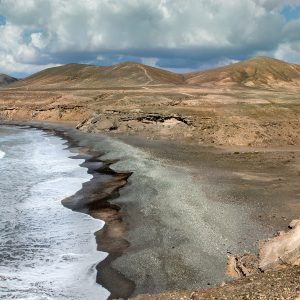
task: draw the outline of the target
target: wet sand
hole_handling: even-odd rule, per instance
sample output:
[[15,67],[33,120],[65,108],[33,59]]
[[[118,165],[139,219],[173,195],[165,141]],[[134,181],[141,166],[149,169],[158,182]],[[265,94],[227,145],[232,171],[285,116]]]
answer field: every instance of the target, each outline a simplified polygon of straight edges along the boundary
[[[129,137],[111,137],[98,134],[84,134],[71,128],[53,124],[31,124],[43,128],[63,136],[68,142],[69,147],[79,147],[86,159],[85,165],[94,176],[92,181],[84,185],[83,189],[72,197],[64,201],[64,205],[74,209],[84,211],[106,222],[105,228],[95,234],[100,249],[109,252],[107,259],[98,266],[98,282],[112,292],[111,298],[127,297],[143,293],[153,293],[169,290],[197,289],[212,286],[225,280],[224,271],[227,254],[234,254],[257,250],[255,241],[270,236],[293,218],[299,211],[297,194],[298,190],[297,181],[299,175],[297,170],[298,152],[278,153],[227,152],[213,148],[147,140]],[[108,180],[99,179],[104,174],[108,174]]]

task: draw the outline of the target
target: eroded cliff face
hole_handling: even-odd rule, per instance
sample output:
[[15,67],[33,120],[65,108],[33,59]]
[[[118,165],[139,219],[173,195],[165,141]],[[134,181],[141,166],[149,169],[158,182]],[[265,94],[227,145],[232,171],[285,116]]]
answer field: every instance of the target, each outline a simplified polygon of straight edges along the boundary
[[81,121],[84,118],[88,116],[91,112],[86,104],[85,100],[80,97],[75,97],[71,94],[67,95],[63,93],[55,91],[39,91],[15,90],[2,90],[0,92],[0,118],[4,120],[25,120],[48,121],[68,121],[76,123]]
[[300,145],[300,121],[296,119],[274,121],[254,120],[247,117],[219,116],[198,118],[200,117],[196,116],[167,113],[149,113],[130,111],[120,111],[114,110],[101,113],[94,113],[77,125],[77,129],[87,132],[95,132],[102,131],[140,135],[149,138],[163,138],[173,140],[181,139],[186,142],[191,142],[201,144],[212,144],[218,146],[270,147],[276,147],[296,145]]

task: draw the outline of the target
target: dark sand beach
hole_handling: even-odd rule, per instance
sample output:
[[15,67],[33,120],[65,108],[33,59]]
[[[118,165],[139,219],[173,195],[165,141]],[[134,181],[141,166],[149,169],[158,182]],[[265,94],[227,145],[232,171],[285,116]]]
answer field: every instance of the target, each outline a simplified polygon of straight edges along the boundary
[[[65,138],[69,148],[81,153],[78,157],[86,159],[84,165],[94,177],[91,181],[83,185],[83,189],[62,202],[66,207],[87,213],[106,222],[104,228],[95,234],[98,245],[98,249],[109,253],[108,257],[98,265],[97,281],[111,292],[111,298],[123,298],[146,293],[157,293],[170,290],[192,290],[212,287],[226,280],[225,271],[227,255],[248,252],[257,252],[257,241],[272,236],[276,231],[286,227],[290,220],[297,217],[299,210],[295,196],[297,192],[299,152],[295,151],[244,151],[226,151],[222,149],[149,140],[133,137],[82,133],[67,125],[44,123],[25,123]],[[280,197],[284,192],[285,198]]]

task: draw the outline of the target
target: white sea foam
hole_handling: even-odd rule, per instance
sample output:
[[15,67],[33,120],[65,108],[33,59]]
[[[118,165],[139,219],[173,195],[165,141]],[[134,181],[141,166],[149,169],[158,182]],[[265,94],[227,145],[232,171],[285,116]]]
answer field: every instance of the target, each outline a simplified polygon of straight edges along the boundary
[[[79,165],[83,160],[73,160],[68,158],[72,153],[67,150],[63,150],[63,141],[56,137],[45,137],[42,132],[33,130],[22,131],[17,139],[1,140],[5,145],[6,158],[0,166],[0,241],[0,259],[1,263],[0,274],[0,299],[79,300],[85,299],[94,300],[107,299],[109,292],[96,283],[96,265],[108,255],[96,250],[97,246],[95,241],[94,232],[100,229],[105,223],[87,215],[70,210],[62,206],[61,201],[65,197],[70,196],[82,187],[82,183],[91,179],[86,170]],[[20,129],[15,129],[14,137],[18,135]]]
[[4,152],[0,150],[0,159],[4,157],[5,156],[5,152]]

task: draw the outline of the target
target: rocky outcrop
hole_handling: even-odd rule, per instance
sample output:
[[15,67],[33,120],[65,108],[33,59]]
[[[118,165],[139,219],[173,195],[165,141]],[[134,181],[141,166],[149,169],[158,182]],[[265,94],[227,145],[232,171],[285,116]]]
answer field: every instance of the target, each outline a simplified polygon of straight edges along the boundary
[[231,277],[236,278],[252,275],[257,273],[264,272],[288,266],[296,266],[300,265],[300,220],[293,220],[289,226],[290,230],[287,232],[279,232],[277,236],[268,240],[261,241],[259,244],[259,255],[248,253],[238,256],[229,256],[227,261],[226,274]]
[[260,259],[259,265],[259,269],[263,271],[283,266],[292,265],[300,265],[300,220],[293,220],[289,226],[290,230],[287,232],[279,232],[278,236],[277,236],[270,240],[261,242],[259,255]]
[[191,117],[174,114],[145,113],[140,110],[134,110],[127,112],[113,110],[102,113],[95,113],[78,124],[76,128],[82,131],[86,132],[109,131],[124,133],[132,133],[143,132],[155,137],[157,135],[171,137],[177,135],[185,135],[194,130],[193,121]]

